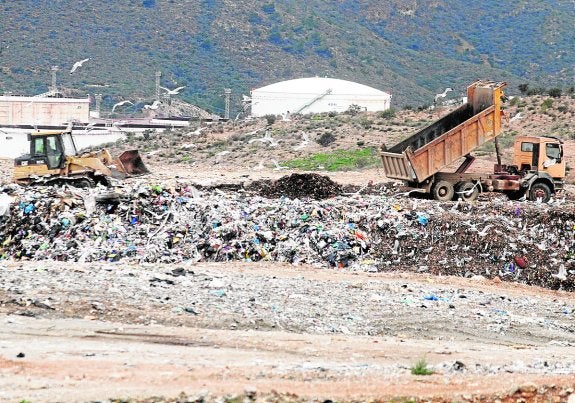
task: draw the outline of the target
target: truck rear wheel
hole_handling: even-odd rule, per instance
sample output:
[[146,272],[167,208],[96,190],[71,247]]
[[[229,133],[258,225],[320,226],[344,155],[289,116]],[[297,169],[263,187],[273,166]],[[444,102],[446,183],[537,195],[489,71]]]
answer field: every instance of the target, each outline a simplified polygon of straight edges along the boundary
[[458,199],[460,198],[464,201],[468,201],[468,202],[476,200],[478,196],[479,192],[478,186],[477,186],[472,182],[463,182],[457,185],[457,193],[454,198]]
[[454,193],[454,185],[450,182],[442,180],[434,184],[432,188],[431,193],[433,199],[440,201],[449,201],[453,199]]
[[542,182],[539,182],[532,185],[529,194],[529,199],[532,201],[536,201],[540,199],[543,203],[547,203],[551,197],[551,192],[550,187],[546,184]]
[[518,200],[522,199],[525,195],[526,191],[525,189],[518,189],[520,190],[515,190],[506,192],[507,196],[508,196],[509,200]]

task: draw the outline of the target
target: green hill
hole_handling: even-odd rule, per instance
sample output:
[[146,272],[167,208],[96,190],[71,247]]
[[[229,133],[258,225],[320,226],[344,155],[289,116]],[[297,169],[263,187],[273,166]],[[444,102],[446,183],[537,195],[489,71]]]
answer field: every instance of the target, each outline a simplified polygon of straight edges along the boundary
[[[520,0],[502,3],[491,0],[471,4],[466,1],[422,2],[393,0],[388,2],[344,0],[329,2],[315,0],[266,2],[219,0],[111,0],[91,1],[51,0],[0,1],[0,91],[31,95],[47,91],[50,81],[50,67],[57,64],[61,69],[58,78],[59,85],[78,95],[100,93],[104,95],[104,105],[109,106],[120,99],[147,101],[154,97],[155,71],[162,71],[162,85],[168,87],[186,85],[179,98],[221,114],[223,88],[233,88],[233,109],[238,109],[241,94],[248,94],[250,89],[287,79],[319,75],[355,81],[392,93],[394,107],[431,104],[434,95],[447,87],[455,88],[454,95],[462,95],[467,84],[479,78],[507,81],[512,92],[518,85],[567,87],[573,84],[575,55],[573,51],[575,8],[572,2]],[[91,59],[72,75],[68,73],[74,62],[86,58]]]

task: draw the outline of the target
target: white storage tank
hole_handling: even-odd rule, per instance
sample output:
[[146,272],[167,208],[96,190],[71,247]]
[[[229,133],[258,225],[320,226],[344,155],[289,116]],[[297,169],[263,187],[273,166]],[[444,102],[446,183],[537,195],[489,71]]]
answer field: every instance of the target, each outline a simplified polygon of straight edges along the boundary
[[256,89],[251,91],[251,116],[258,117],[269,115],[281,115],[299,113],[344,112],[352,105],[358,105],[363,111],[383,111],[390,108],[391,94],[376,89],[368,86],[349,81],[331,78],[313,77],[290,80],[280,82]]

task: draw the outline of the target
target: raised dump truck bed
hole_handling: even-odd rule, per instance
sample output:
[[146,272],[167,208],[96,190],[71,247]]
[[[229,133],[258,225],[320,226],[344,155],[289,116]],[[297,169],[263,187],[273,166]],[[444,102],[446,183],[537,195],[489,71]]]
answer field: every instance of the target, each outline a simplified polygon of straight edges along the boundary
[[[386,176],[390,178],[404,181],[408,186],[430,194],[435,200],[446,201],[456,198],[472,202],[480,192],[493,191],[505,193],[511,199],[527,197],[531,200],[549,201],[551,196],[562,189],[565,175],[565,159],[563,153],[563,142],[559,139],[546,136],[517,136],[515,140],[513,165],[502,165],[499,157],[493,173],[466,173],[474,158],[469,154],[486,142],[494,139],[501,131],[501,107],[502,89],[506,83],[478,81],[467,88],[467,103],[387,150],[382,147],[381,155]],[[461,159],[461,165],[453,172],[442,171],[445,167]]]
[[444,168],[468,154],[484,143],[493,139],[501,132],[501,104],[502,88],[507,84],[479,81],[467,87],[467,103],[406,139],[394,146],[388,150],[382,150],[381,154],[384,170],[387,177],[421,184]]

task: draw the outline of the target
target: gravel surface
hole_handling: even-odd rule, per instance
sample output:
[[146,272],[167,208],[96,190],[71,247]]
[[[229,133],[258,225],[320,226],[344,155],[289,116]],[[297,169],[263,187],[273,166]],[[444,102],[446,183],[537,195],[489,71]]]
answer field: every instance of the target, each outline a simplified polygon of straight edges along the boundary
[[[72,318],[92,321],[95,325],[82,325],[82,339],[102,336],[124,339],[140,334],[155,340],[145,354],[164,351],[153,344],[186,345],[229,343],[213,341],[215,334],[250,350],[258,357],[263,348],[250,343],[270,341],[283,334],[317,337],[319,341],[309,341],[310,349],[338,336],[351,344],[339,351],[282,362],[282,355],[293,348],[285,345],[290,336],[272,343],[274,354],[262,360],[277,363],[265,374],[270,384],[258,384],[258,390],[269,392],[274,379],[305,371],[314,379],[322,374],[337,379],[371,380],[375,374],[387,382],[402,384],[416,382],[409,368],[424,357],[442,385],[446,377],[455,379],[460,387],[416,392],[414,396],[444,396],[439,401],[465,395],[467,381],[479,382],[478,392],[508,392],[509,384],[499,389],[484,384],[491,376],[506,376],[517,387],[528,379],[538,380],[537,388],[550,387],[548,377],[558,377],[554,384],[559,385],[575,373],[574,300],[570,293],[547,290],[479,278],[469,279],[400,273],[354,273],[275,263],[204,263],[173,265],[156,264],[130,265],[117,263],[1,262],[0,315],[5,325],[0,337],[6,343],[0,354],[15,359],[19,352],[28,353],[30,366],[49,368],[53,357],[49,351],[27,345],[25,334],[36,332],[36,341],[53,339],[50,328],[59,330],[58,337],[73,337],[65,343],[75,346],[79,339],[64,320]],[[377,353],[370,359],[351,359],[361,343],[380,343],[386,358]],[[32,331],[29,317],[52,323],[47,329]],[[76,346],[77,351],[64,356],[92,356],[95,347]],[[213,365],[233,365],[235,351],[220,359],[215,354]],[[397,385],[385,393],[373,391],[373,396],[400,396],[406,391]],[[112,398],[115,388],[111,387],[83,397]],[[47,381],[46,392],[36,394],[41,402],[59,389]],[[124,348],[123,361],[137,360],[134,346]],[[171,394],[181,391],[191,394],[199,389],[172,384]],[[342,390],[323,391],[322,398],[342,398]],[[130,384],[131,397],[147,390],[140,384]],[[220,383],[204,379],[208,388],[217,393]],[[24,397],[9,388],[1,397]],[[4,369],[5,382],[18,375]],[[256,338],[246,346],[241,341],[247,335]],[[357,397],[362,394],[357,391],[343,396]],[[565,387],[557,389],[567,396],[568,382]],[[298,351],[307,343],[298,343]]]
[[[395,283],[376,275],[348,276],[344,280],[320,279],[297,275],[289,265],[284,265],[287,275],[267,275],[259,270],[252,274],[251,268],[256,264],[236,264],[240,270],[220,271],[220,265],[188,264],[173,266],[150,264],[136,266],[102,263],[77,265],[52,263],[29,265],[13,263],[2,267],[3,289],[8,295],[2,302],[15,313],[39,312],[43,315],[62,316],[67,305],[72,304],[87,315],[100,312],[136,323],[182,324],[217,329],[233,329],[278,330],[298,333],[388,336],[404,335],[410,338],[434,339],[449,334],[452,340],[481,340],[487,335],[503,344],[554,344],[575,347],[575,300],[539,300],[530,295],[508,295],[504,292],[454,288],[447,284],[421,284],[406,280]],[[126,316],[115,304],[120,304],[131,311]],[[575,363],[561,363],[573,371]],[[476,325],[471,332],[463,330],[470,328],[470,322]],[[477,282],[488,283],[486,279],[477,278]],[[324,275],[337,274],[325,269]],[[412,321],[404,320],[412,315]]]

